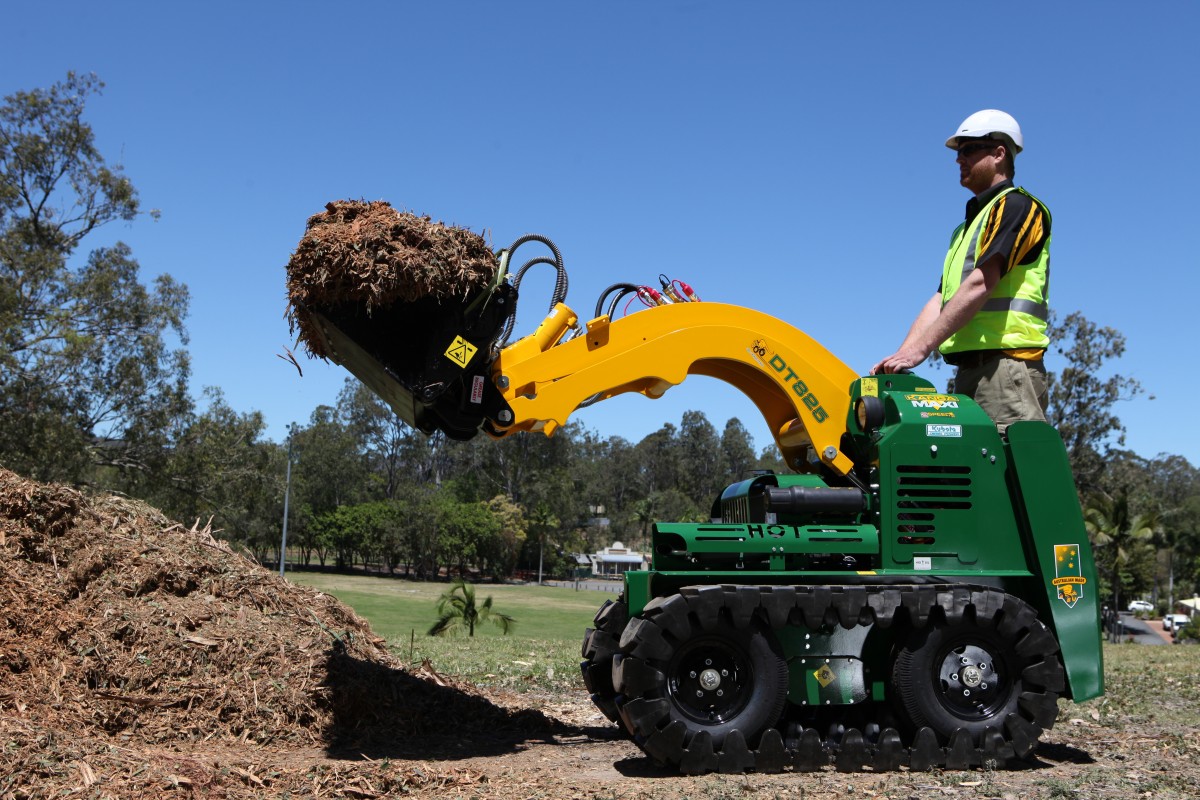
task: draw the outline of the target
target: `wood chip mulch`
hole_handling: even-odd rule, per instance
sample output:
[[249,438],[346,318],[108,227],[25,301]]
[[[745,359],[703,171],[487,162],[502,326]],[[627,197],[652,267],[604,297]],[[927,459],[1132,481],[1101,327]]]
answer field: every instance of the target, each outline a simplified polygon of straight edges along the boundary
[[[495,737],[546,739],[562,727],[537,711],[509,711],[424,664],[408,670],[354,612],[328,595],[286,581],[233,550],[206,527],[175,523],[147,504],[111,496],[90,497],[68,487],[37,483],[0,469],[0,799],[55,796],[122,797],[383,796],[419,788],[475,783],[480,774],[436,761],[423,768],[404,761],[362,759],[365,753],[421,753],[438,742]],[[312,750],[339,758],[358,758],[313,770],[311,760],[288,755]]]
[[310,312],[353,305],[368,313],[428,298],[440,300],[463,297],[492,283],[499,267],[497,257],[483,237],[468,230],[432,221],[430,217],[398,211],[385,201],[338,201],[327,204],[326,210],[309,218],[305,233],[287,264],[288,320],[309,353],[317,358],[328,356]]

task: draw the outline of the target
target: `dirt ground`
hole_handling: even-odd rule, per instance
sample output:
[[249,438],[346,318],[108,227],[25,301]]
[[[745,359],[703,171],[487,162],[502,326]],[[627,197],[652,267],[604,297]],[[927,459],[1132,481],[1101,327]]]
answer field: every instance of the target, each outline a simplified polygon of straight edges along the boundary
[[475,787],[451,787],[447,797],[543,798],[809,798],[813,800],[852,797],[894,800],[913,798],[1107,798],[1192,798],[1200,796],[1200,748],[1193,743],[1181,751],[1173,735],[1151,729],[1133,734],[1108,730],[1088,715],[1072,716],[1080,708],[1064,703],[1061,722],[1047,734],[1026,768],[996,772],[868,773],[842,774],[829,767],[819,773],[798,774],[683,777],[658,767],[593,709],[583,696],[569,702],[547,705],[542,711],[569,724],[572,729],[548,739],[513,743],[513,752],[498,756],[471,756],[456,762],[480,777]]
[[593,707],[582,689],[564,694],[483,690],[438,672],[435,664],[404,664],[352,611],[328,595],[284,581],[233,551],[204,528],[176,524],[145,504],[32,482],[0,470],[0,800],[35,798],[497,798],[877,798],[1200,798],[1200,747],[1195,730],[1200,717],[1200,661],[1189,647],[1120,645],[1122,657],[1109,666],[1109,695],[1083,706],[1062,705],[1059,721],[1024,768],[1000,772],[838,773],[680,777],[653,764]]
[[[319,747],[268,747],[197,744],[140,751],[147,768],[161,772],[159,786],[145,786],[136,794],[106,794],[101,780],[87,787],[86,758],[74,763],[78,779],[70,796],[97,797],[375,797],[488,798],[520,800],[527,798],[773,798],[905,800],[912,798],[1002,798],[1006,800],[1037,798],[1191,798],[1197,796],[1197,751],[1174,752],[1168,735],[1152,731],[1137,735],[1115,733],[1089,720],[1066,717],[1047,736],[1027,768],[997,772],[866,773],[840,774],[831,770],[801,774],[682,777],[661,769],[616,732],[582,694],[566,701],[511,695],[494,697],[498,705],[539,706],[557,729],[524,736],[477,734],[460,737],[441,735],[342,752]],[[5,795],[19,797],[51,796],[34,793]]]

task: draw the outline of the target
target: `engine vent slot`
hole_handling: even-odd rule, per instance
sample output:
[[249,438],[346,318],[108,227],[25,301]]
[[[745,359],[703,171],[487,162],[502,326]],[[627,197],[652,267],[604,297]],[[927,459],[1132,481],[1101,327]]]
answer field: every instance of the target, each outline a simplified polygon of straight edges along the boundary
[[897,468],[898,482],[895,490],[896,528],[899,543],[905,545],[929,545],[935,541],[934,536],[946,513],[968,511],[972,509],[973,488],[970,468],[965,466],[903,465]]

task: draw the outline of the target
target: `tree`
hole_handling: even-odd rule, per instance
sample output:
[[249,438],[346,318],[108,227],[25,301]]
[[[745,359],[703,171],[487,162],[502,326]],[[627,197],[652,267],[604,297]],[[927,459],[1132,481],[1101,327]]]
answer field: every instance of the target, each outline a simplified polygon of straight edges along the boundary
[[727,422],[721,437],[722,466],[725,484],[744,479],[755,469],[756,461],[752,436],[738,418],[731,418]]
[[498,533],[485,542],[480,553],[481,567],[489,568],[496,577],[511,575],[516,565],[517,559],[527,536],[528,525],[523,508],[503,495],[498,495],[487,502],[486,506],[498,525]]
[[349,433],[357,440],[368,461],[368,468],[381,479],[384,498],[392,498],[406,471],[406,456],[414,447],[411,441],[414,436],[423,436],[412,429],[385,403],[356,379],[347,378],[338,398],[338,412]]
[[397,518],[397,529],[406,563],[406,575],[412,575],[420,580],[436,577],[439,551],[437,496],[430,487],[406,483],[399,487],[393,502],[401,511]]
[[1084,509],[1085,525],[1092,544],[1097,550],[1097,568],[1107,575],[1114,607],[1120,608],[1122,589],[1132,592],[1143,591],[1153,582],[1153,548],[1151,543],[1159,527],[1158,514],[1152,511],[1134,515],[1130,511],[1128,496],[1122,492],[1114,496],[1098,492],[1090,498]]
[[278,543],[284,475],[284,454],[279,446],[261,439],[266,424],[260,412],[237,413],[228,405],[219,389],[210,386],[204,391],[210,405],[202,414],[190,416],[171,436],[172,443],[160,468],[151,475],[131,474],[121,487],[127,492],[145,498],[173,518],[184,520],[212,517],[214,526],[224,531],[227,537],[249,544],[268,538]]
[[451,588],[442,594],[437,606],[438,619],[428,632],[431,637],[457,633],[465,627],[469,636],[473,637],[477,625],[486,622],[493,624],[500,628],[503,634],[508,634],[516,622],[512,617],[493,610],[493,598],[489,595],[481,605],[476,603],[475,587],[460,577],[454,580]]
[[701,411],[688,411],[683,414],[680,427],[679,446],[681,463],[679,488],[697,505],[707,507],[725,484],[727,476],[723,469],[721,443],[713,426]]
[[96,148],[92,128],[82,119],[87,99],[103,88],[96,76],[68,73],[67,79],[49,88],[11,94],[0,108],[0,463],[38,479],[80,482],[88,478],[90,465],[103,463],[119,471],[151,472],[162,463],[171,429],[192,408],[186,391],[189,367],[186,351],[168,347],[169,336],[187,345],[184,323],[188,302],[187,288],[163,274],[150,289],[139,281],[139,267],[128,246],[120,242],[90,251],[81,265],[74,265],[79,247],[92,232],[111,221],[135,219],[141,213],[137,192],[118,166],[109,166]]
[[680,482],[681,456],[676,428],[672,423],[666,423],[658,430],[644,437],[634,448],[641,467],[645,490],[649,493],[678,486]]
[[[532,507],[526,516],[528,530],[535,536],[526,538],[531,562],[534,548],[536,547],[539,583],[542,580],[546,557],[545,544],[548,537],[561,529],[561,522],[546,504],[539,504]],[[551,561],[555,562],[557,553],[552,540],[551,545]],[[554,571],[552,562],[551,571]]]
[[1130,513],[1156,512],[1160,520],[1154,544],[1158,547],[1160,572],[1168,609],[1173,611],[1176,594],[1176,577],[1182,578],[1187,585],[1182,590],[1191,594],[1194,562],[1200,551],[1200,472],[1181,456],[1161,454],[1150,460],[1127,451],[1115,452],[1110,450],[1101,483],[1103,490],[1113,495],[1123,493],[1129,497]]
[[294,432],[295,464],[292,474],[293,495],[297,510],[295,544],[301,548],[302,556],[306,562],[311,552],[316,551],[320,562],[324,564],[332,543],[328,536],[320,538],[318,533],[330,531],[327,522],[317,523],[340,506],[366,501],[367,474],[358,443],[330,406],[318,406],[312,413],[309,426]]
[[1125,429],[1113,407],[1119,401],[1129,399],[1143,391],[1140,382],[1119,374],[1102,377],[1106,362],[1123,355],[1126,337],[1114,328],[1098,326],[1078,312],[1073,312],[1059,324],[1055,318],[1051,320],[1052,348],[1069,362],[1061,370],[1048,376],[1049,396],[1048,421],[1057,428],[1065,443],[1078,487],[1084,495],[1097,489],[1109,449],[1123,444]]

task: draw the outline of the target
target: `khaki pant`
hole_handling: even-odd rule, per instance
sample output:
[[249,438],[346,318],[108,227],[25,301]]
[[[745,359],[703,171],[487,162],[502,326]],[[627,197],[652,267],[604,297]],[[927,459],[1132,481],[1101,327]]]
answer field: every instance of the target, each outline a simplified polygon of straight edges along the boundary
[[1005,357],[999,357],[976,366],[958,368],[955,378],[955,393],[970,395],[993,420],[1002,435],[1010,423],[1023,420],[1046,421],[1045,411],[1048,403],[1046,372],[1042,360],[1028,361]]

